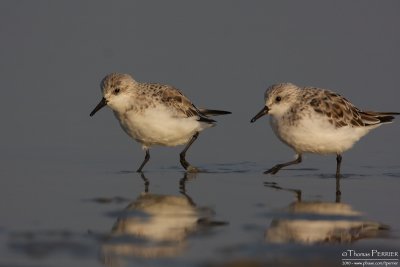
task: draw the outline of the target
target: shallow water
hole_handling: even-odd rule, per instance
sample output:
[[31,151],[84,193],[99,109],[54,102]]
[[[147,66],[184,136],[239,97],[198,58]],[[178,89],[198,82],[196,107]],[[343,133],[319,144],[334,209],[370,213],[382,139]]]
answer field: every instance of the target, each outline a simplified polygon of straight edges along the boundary
[[[262,175],[263,171],[277,163],[289,161],[293,152],[275,137],[265,117],[250,125],[250,119],[262,108],[264,90],[273,83],[290,82],[303,86],[316,86],[337,91],[363,110],[399,111],[399,49],[400,1],[394,1],[274,1],[170,1],[119,1],[111,6],[109,1],[60,1],[50,4],[46,1],[2,1],[0,11],[0,43],[2,86],[0,153],[0,267],[129,266],[319,266],[341,266],[343,250],[351,249],[361,252],[376,250],[399,251],[400,203],[399,119],[370,133],[343,155],[341,197],[336,198],[335,156],[328,157],[304,155],[304,162],[274,176]],[[152,148],[150,161],[145,167],[145,177],[133,172],[144,158],[143,150],[123,133],[110,110],[105,108],[89,118],[90,112],[101,98],[99,82],[109,72],[130,73],[137,81],[164,83],[179,88],[197,107],[232,111],[232,115],[216,117],[217,126],[202,132],[188,152],[188,160],[205,172],[185,177],[179,164],[179,153],[183,148]]]
[[[0,266],[137,266],[212,266],[259,266],[270,263],[276,266],[320,265],[337,266],[342,265],[342,253],[349,249],[364,252],[374,249],[386,251],[398,251],[400,247],[399,233],[400,227],[400,217],[397,206],[400,199],[398,192],[400,168],[376,170],[380,175],[369,175],[371,168],[365,167],[358,170],[358,174],[345,174],[340,183],[342,196],[336,197],[336,182],[334,178],[316,169],[288,169],[274,176],[260,174],[263,167],[251,162],[230,164],[201,166],[207,173],[187,174],[172,167],[157,171],[148,171],[141,175],[132,171],[88,172],[83,175],[71,172],[66,177],[44,174],[28,186],[24,186],[23,178],[17,179],[6,189],[2,187],[1,194],[6,201],[1,205],[2,225],[0,230],[1,254]],[[51,190],[42,190],[43,184],[50,186]],[[18,197],[18,201],[12,201],[12,197]],[[11,193],[18,191],[18,195]]]

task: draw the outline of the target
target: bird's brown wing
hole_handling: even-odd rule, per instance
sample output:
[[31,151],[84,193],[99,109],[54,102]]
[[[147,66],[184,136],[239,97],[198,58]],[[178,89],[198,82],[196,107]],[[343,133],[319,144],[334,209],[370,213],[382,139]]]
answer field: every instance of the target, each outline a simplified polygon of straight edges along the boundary
[[330,123],[332,123],[337,128],[346,126],[361,127],[376,124],[380,122],[379,119],[372,116],[368,116],[361,111],[355,106],[345,98],[338,94],[334,92],[327,90],[315,89],[314,87],[315,91],[315,97],[311,97],[308,103],[314,110],[316,112],[327,117]]
[[176,116],[181,117],[190,117],[197,116],[199,121],[211,123],[215,122],[214,120],[210,119],[204,114],[182,93],[177,89],[173,87],[169,86],[163,86],[161,94],[161,102],[165,105],[169,107],[176,112]]

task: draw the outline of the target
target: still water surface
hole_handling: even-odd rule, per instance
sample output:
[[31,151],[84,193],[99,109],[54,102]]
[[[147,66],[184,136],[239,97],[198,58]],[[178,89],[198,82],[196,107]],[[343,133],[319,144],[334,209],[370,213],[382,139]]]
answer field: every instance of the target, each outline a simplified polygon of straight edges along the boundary
[[264,167],[247,161],[242,163],[201,166],[209,172],[188,175],[175,167],[150,171],[140,174],[130,171],[87,171],[61,173],[61,170],[48,171],[27,186],[24,177],[16,176],[9,188],[1,190],[7,201],[1,205],[2,223],[0,231],[1,251],[0,266],[263,266],[268,263],[277,266],[319,265],[332,266],[342,266],[342,252],[350,249],[366,253],[373,249],[384,251],[399,251],[400,216],[398,212],[400,167],[389,167],[385,169],[362,167],[341,179],[341,197],[336,197],[336,182],[332,175],[322,173],[317,169],[290,169],[281,172],[279,176],[269,176],[261,174]]

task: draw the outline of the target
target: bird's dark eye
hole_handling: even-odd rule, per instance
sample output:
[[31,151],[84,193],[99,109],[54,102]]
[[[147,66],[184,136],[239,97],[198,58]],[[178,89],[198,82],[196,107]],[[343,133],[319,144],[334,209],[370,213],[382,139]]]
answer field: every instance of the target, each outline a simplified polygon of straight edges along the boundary
[[117,94],[120,92],[120,88],[118,88],[114,89],[114,92],[112,93]]
[[281,97],[279,96],[277,96],[275,100],[277,101],[275,102],[280,102],[281,101]]

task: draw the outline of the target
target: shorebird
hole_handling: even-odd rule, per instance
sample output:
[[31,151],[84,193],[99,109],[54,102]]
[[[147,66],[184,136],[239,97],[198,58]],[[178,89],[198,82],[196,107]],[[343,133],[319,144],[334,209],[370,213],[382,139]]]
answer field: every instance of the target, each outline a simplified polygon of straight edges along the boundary
[[196,172],[198,169],[189,164],[185,159],[186,153],[189,148],[197,138],[200,132],[215,125],[215,121],[208,116],[230,114],[230,112],[226,111],[206,109],[199,109],[185,96],[177,89],[171,86],[157,83],[142,83],[135,81],[129,74],[111,73],[104,78],[101,82],[101,89],[104,96],[99,103],[90,114],[91,117],[99,110],[106,105],[110,107],[118,120],[123,130],[131,137],[141,144],[145,152],[145,157],[137,172],[141,172],[143,168],[150,158],[149,148],[155,145],[168,146],[186,145],[180,155],[180,162],[185,169],[190,172]]
[[378,127],[382,124],[392,122],[394,115],[399,115],[400,113],[396,112],[386,112],[362,111],[342,96],[332,91],[313,87],[306,87],[302,88],[290,83],[283,83],[270,86],[265,93],[265,106],[251,120],[252,123],[264,115],[269,114],[271,127],[278,138],[296,152],[297,156],[295,160],[289,162],[278,164],[263,173],[276,174],[281,168],[302,162],[302,153],[332,154],[336,154],[336,177],[340,179],[340,170],[342,159],[342,153],[350,148],[362,137],[373,129]]

